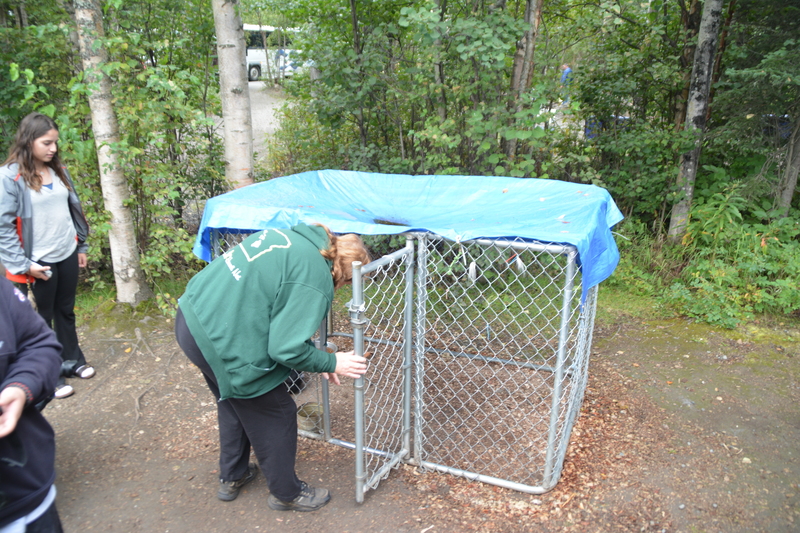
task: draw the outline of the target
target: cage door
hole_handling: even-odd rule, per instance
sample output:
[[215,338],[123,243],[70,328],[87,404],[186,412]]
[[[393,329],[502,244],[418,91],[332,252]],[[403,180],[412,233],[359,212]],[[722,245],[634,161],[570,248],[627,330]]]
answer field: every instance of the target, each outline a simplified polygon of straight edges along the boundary
[[411,385],[412,355],[411,344],[414,270],[412,241],[409,237],[404,248],[363,266],[359,263],[353,263],[353,298],[349,305],[355,353],[368,359],[367,373],[355,381],[355,454],[356,500],[361,503],[367,490],[375,489],[381,481],[409,455],[411,446]]

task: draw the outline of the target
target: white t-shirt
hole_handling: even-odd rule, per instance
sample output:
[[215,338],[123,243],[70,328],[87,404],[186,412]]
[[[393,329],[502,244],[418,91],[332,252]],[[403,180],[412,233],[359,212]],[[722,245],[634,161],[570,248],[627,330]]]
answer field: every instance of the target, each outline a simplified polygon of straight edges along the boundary
[[68,200],[69,191],[54,171],[50,169],[52,180],[52,187],[43,185],[39,191],[31,190],[33,239],[32,260],[54,263],[64,260],[74,252],[77,246],[77,233],[70,214]]

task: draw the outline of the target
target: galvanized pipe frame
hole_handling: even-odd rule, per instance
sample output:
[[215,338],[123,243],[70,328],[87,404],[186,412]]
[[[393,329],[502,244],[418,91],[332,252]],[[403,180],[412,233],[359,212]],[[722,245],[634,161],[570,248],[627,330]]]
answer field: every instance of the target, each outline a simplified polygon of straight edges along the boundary
[[[427,235],[418,235],[419,241],[417,260],[417,305],[415,351],[416,375],[415,448],[412,463],[422,467],[531,494],[541,494],[553,488],[558,480],[562,468],[570,433],[579,408],[586,382],[586,376],[578,376],[580,396],[577,402],[569,402],[566,407],[565,423],[559,429],[559,421],[561,417],[561,387],[566,373],[572,374],[572,369],[566,369],[567,349],[575,275],[577,267],[577,249],[569,245],[555,245],[518,241],[479,239],[462,243],[472,242],[482,245],[527,250],[567,256],[567,270],[562,294],[557,361],[554,369],[541,365],[536,366],[537,370],[551,371],[556,375],[552,397],[545,464],[544,481],[541,486],[534,486],[425,460],[422,439],[424,423],[424,403],[425,354],[432,350],[424,345],[428,328],[426,323],[428,294],[427,287],[427,247],[423,245]],[[583,306],[581,318],[585,322],[586,315],[591,315],[589,322],[593,326],[596,288],[592,288],[588,305]],[[499,358],[487,358],[478,354],[464,354],[464,356],[485,361],[500,362]]]
[[[570,335],[571,306],[575,290],[574,281],[577,268],[577,251],[573,246],[509,240],[478,239],[457,244],[472,243],[500,248],[510,248],[566,256],[567,270],[562,291],[558,347],[555,366],[534,364],[449,350],[440,350],[426,345],[428,285],[430,281],[428,269],[428,240],[442,238],[422,232],[408,233],[406,247],[364,266],[354,264],[353,299],[348,305],[353,330],[354,352],[363,356],[365,342],[396,344],[382,339],[364,338],[364,311],[363,276],[401,259],[408,262],[404,276],[405,294],[403,348],[402,448],[392,451],[365,445],[364,424],[364,378],[355,381],[355,443],[333,437],[330,418],[330,406],[328,382],[321,379],[317,395],[322,394],[323,416],[322,434],[299,430],[302,436],[323,440],[356,451],[356,501],[363,502],[365,492],[374,487],[399,464],[404,462],[424,468],[532,494],[541,494],[553,488],[560,477],[569,437],[582,401],[587,379],[588,355],[591,345],[596,303],[596,287],[592,288],[580,311],[576,350],[570,364],[567,346]],[[552,394],[543,482],[536,486],[426,460],[423,439],[425,424],[423,412],[425,381],[425,356],[429,353],[440,353],[551,373],[556,377]],[[384,464],[370,475],[365,468],[365,454],[386,458]],[[327,321],[322,321],[316,346],[325,346],[328,338]],[[566,405],[562,405],[562,382],[566,376],[571,382],[567,395]],[[219,254],[219,234],[212,230],[212,244],[215,256]],[[332,334],[349,336],[345,332]]]
[[[407,236],[406,247],[372,262],[366,266],[362,266],[360,262],[354,262],[352,280],[353,298],[349,305],[355,354],[364,357],[365,353],[363,328],[366,322],[363,284],[364,276],[390,264],[400,261],[405,262],[404,319],[404,337],[402,375],[402,446],[400,450],[393,451],[370,449],[365,446],[365,420],[364,377],[357,378],[354,383],[355,398],[354,402],[355,432],[355,457],[356,502],[362,503],[367,490],[376,488],[379,482],[388,475],[390,471],[406,459],[410,451],[411,419],[411,383],[412,353],[410,347],[413,293],[413,286],[410,282],[414,274],[412,237]],[[370,476],[365,467],[365,453],[377,454],[387,459],[381,467]]]

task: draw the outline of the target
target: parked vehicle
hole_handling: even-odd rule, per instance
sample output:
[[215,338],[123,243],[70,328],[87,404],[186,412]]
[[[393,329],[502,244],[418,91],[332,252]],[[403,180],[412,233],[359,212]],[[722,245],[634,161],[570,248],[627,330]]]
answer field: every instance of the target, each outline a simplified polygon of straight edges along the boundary
[[287,78],[292,76],[304,66],[298,58],[300,51],[287,48],[280,48],[274,51],[264,48],[263,39],[269,36],[276,28],[269,26],[263,26],[244,24],[243,28],[245,33],[246,47],[246,62],[249,81],[255,81],[269,74],[275,79]]

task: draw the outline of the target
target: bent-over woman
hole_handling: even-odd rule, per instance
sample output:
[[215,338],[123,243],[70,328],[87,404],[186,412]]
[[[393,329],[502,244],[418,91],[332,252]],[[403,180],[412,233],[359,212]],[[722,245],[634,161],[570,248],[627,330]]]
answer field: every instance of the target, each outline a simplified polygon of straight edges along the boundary
[[349,352],[330,353],[315,348],[310,341],[331,305],[335,289],[351,281],[353,261],[369,262],[369,254],[360,238],[352,234],[335,236],[322,226],[300,224],[288,229],[273,229],[254,234],[213,261],[192,279],[180,300],[176,324],[176,336],[179,344],[190,360],[199,367],[217,402],[220,439],[220,476],[218,498],[224,501],[235,500],[241,488],[256,476],[256,465],[249,463],[251,445],[270,491],[267,503],[274,510],[315,511],[330,501],[329,490],[310,486],[296,476],[297,425],[296,406],[284,382],[291,370],[322,373],[325,378],[339,385],[339,376],[357,378],[366,372],[366,359]]

